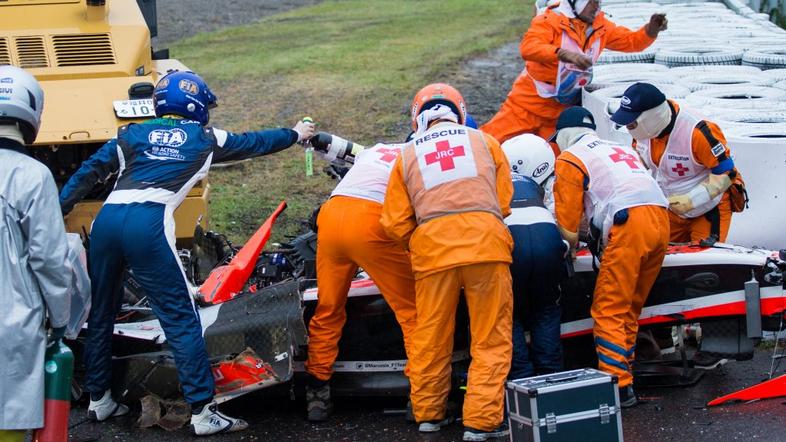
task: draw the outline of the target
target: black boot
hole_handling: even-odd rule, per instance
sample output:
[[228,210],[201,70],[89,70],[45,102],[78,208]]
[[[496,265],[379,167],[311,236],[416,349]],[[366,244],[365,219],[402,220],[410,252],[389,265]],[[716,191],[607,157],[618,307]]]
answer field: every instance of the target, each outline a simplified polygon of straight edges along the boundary
[[321,422],[326,420],[332,413],[332,404],[330,396],[330,387],[327,382],[315,382],[307,384],[306,389],[307,410],[308,420],[312,422]]

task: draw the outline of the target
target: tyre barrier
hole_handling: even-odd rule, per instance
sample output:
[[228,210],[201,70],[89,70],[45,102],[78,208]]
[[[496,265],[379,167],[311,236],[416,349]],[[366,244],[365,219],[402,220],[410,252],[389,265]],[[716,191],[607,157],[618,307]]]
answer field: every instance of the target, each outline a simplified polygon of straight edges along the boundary
[[738,125],[742,124],[753,125],[786,124],[786,103],[782,108],[777,110],[734,110],[709,108],[704,111],[705,116],[716,123],[726,122]]
[[667,73],[655,71],[656,72],[647,72],[643,70],[639,71],[631,71],[603,74],[605,75],[594,75],[592,83],[586,87],[590,92],[595,90],[623,84],[631,84],[639,82],[670,84],[674,83],[673,79],[669,77]]
[[762,48],[748,51],[742,56],[742,65],[755,66],[765,70],[779,68],[786,68],[786,47],[779,48]]
[[780,107],[786,102],[786,90],[779,89],[771,87],[757,86],[728,86],[701,90],[693,92],[686,97],[686,102],[696,108],[712,107],[728,109],[763,109],[768,110]]
[[615,63],[613,64],[605,64],[593,66],[593,71],[594,79],[603,78],[610,75],[632,72],[645,72],[649,73],[660,72],[664,72],[669,70],[669,68],[663,65],[659,65],[652,63],[648,64],[638,63]]
[[762,73],[761,69],[753,66],[731,65],[694,65],[688,66],[674,67],[669,69],[669,74],[673,77],[689,77],[701,73],[720,73],[734,75],[742,74],[754,76]]
[[654,60],[656,55],[656,51],[648,48],[640,52],[627,53],[608,50],[604,50],[597,61],[599,65],[605,64],[628,63],[652,63]]
[[776,82],[778,82],[786,80],[786,68],[781,68],[777,69],[762,71],[761,75],[764,77],[773,79]]
[[728,86],[773,86],[776,80],[758,75],[737,74],[718,72],[703,72],[701,73],[696,73],[682,79],[685,83],[683,84],[692,91]]
[[725,135],[729,138],[743,138],[751,140],[771,141],[778,140],[786,140],[786,124],[776,124],[758,125],[750,124],[748,125],[731,126],[725,129]]
[[736,49],[719,46],[686,46],[681,48],[665,49],[659,50],[655,56],[655,63],[673,67],[697,65],[739,65],[743,55],[743,51]]
[[757,37],[752,37],[741,41],[742,45],[737,45],[741,48],[747,51],[774,48],[782,48],[786,46],[786,42],[783,37],[771,36],[766,37],[761,36]]

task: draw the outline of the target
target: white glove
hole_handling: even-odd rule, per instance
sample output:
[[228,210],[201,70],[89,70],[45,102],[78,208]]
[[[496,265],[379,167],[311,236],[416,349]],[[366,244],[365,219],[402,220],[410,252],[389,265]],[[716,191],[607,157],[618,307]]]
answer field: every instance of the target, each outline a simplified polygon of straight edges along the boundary
[[679,215],[683,215],[693,209],[694,205],[689,194],[683,194],[679,195],[675,195],[668,197],[669,205],[670,210]]
[[297,121],[299,122],[291,129],[298,133],[298,138],[297,142],[307,140],[314,136],[315,132],[315,124],[312,122]]

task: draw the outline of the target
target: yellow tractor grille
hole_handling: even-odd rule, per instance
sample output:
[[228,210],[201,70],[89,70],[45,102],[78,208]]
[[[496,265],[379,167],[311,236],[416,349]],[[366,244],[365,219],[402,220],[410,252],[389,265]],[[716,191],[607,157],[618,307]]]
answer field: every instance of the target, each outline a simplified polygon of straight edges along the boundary
[[115,57],[113,50],[111,39],[109,34],[104,33],[102,34],[86,34],[56,35],[52,36],[52,39],[57,66],[80,66],[110,64],[116,64]]
[[27,36],[23,37],[14,37],[18,65],[22,68],[41,68],[49,66],[43,37],[39,36]]
[[8,45],[7,39],[3,38],[0,38],[0,65],[11,65],[10,51]]

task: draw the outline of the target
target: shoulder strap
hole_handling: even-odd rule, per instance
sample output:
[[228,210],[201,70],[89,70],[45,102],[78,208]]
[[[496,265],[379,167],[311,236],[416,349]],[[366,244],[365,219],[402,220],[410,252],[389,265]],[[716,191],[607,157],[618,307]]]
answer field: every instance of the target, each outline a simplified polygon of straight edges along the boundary
[[[700,131],[705,138],[711,148],[711,149],[722,143],[713,135],[710,128],[705,120],[701,120],[696,126]],[[719,161],[724,161],[727,157],[725,151],[725,145],[724,147],[724,151],[718,158]]]

